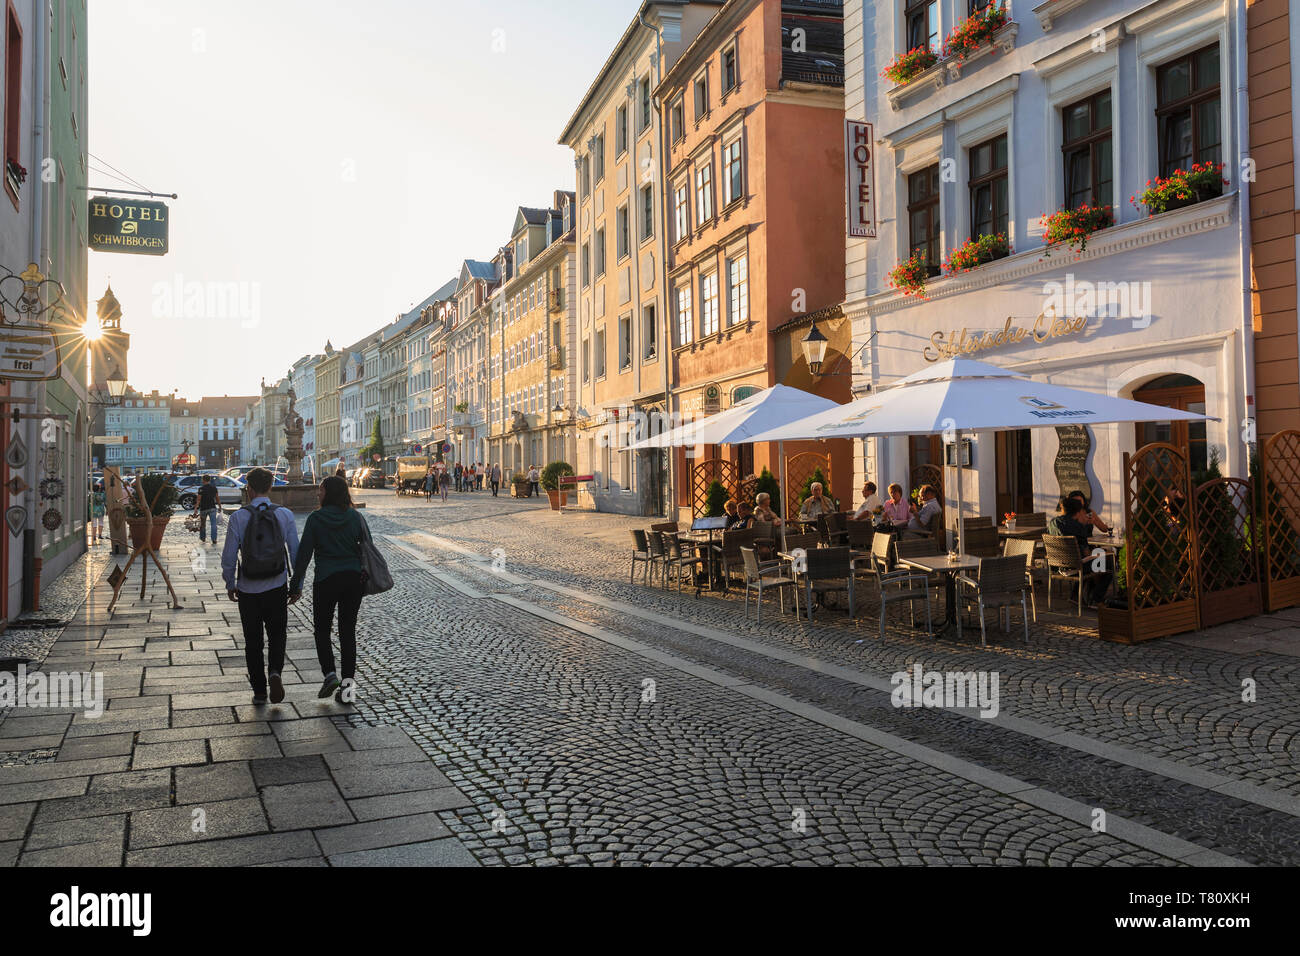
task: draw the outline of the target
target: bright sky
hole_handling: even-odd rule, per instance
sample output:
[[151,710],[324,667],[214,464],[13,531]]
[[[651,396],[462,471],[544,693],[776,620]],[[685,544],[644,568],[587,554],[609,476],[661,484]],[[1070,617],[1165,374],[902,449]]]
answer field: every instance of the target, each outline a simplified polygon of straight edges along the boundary
[[[167,257],[90,252],[90,312],[110,278],[131,337],[130,384],[196,399],[204,395],[255,394],[262,375],[274,382],[303,353],[351,344],[416,304],[454,275],[464,258],[487,258],[507,240],[517,205],[548,205],[555,188],[574,189],[573,154],[555,144],[565,124],[639,6],[637,0],[93,0],[89,7],[91,169],[107,172],[110,165],[157,192],[175,192]],[[135,188],[93,171],[89,185]]]

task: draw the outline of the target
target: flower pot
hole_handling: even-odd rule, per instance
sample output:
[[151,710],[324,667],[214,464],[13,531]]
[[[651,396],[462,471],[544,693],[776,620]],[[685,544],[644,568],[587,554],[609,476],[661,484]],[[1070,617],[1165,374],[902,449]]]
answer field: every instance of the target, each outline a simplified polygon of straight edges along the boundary
[[1016,529],[1016,519],[1008,519],[1005,523],[1008,531],[1014,532]]
[[547,493],[552,510],[558,511],[567,504],[567,491],[553,490],[548,489]]
[[[148,523],[146,518],[134,518],[127,521],[131,543],[133,550],[138,550],[143,547],[148,531]],[[149,537],[149,545],[156,552],[160,547],[170,516],[153,517],[152,533]]]

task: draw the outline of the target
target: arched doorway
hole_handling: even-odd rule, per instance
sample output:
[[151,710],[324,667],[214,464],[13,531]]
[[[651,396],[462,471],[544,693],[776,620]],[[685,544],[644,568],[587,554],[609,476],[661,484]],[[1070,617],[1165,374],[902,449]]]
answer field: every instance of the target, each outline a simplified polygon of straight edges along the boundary
[[[1135,424],[1135,443],[1138,448],[1154,442],[1168,443],[1181,450],[1187,457],[1189,469],[1193,477],[1205,471],[1209,464],[1206,422],[1165,422],[1144,422]],[[1206,414],[1205,386],[1200,380],[1185,374],[1169,374],[1152,380],[1135,390],[1132,396],[1134,400],[1200,414]]]

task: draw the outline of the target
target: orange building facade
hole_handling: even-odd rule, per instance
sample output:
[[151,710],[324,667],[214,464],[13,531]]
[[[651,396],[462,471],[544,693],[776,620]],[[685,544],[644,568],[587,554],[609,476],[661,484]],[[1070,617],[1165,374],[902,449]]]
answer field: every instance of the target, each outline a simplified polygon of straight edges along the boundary
[[[835,5],[758,0],[729,0],[672,66],[655,92],[667,143],[664,206],[672,411],[686,421],[723,411],[757,391],[777,383],[801,388],[842,403],[850,399],[850,327],[838,308],[844,288],[845,200],[842,19]],[[753,493],[748,483],[765,468],[780,475],[775,445],[680,448],[673,457],[674,506],[682,519],[699,512],[707,485],[716,478],[732,492]],[[821,468],[833,493],[846,506],[854,500],[851,442],[786,443],[792,493],[815,468]],[[821,376],[811,376],[800,345],[814,319],[832,344]]]

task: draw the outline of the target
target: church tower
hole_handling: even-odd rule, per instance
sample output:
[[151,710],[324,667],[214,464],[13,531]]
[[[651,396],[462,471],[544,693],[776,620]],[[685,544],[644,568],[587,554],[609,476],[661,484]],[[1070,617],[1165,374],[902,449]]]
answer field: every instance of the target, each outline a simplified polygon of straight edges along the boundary
[[127,358],[131,336],[121,330],[122,309],[109,284],[102,298],[98,300],[96,308],[101,330],[100,338],[91,343],[93,388],[102,391],[107,389],[106,383],[111,377],[129,381]]

